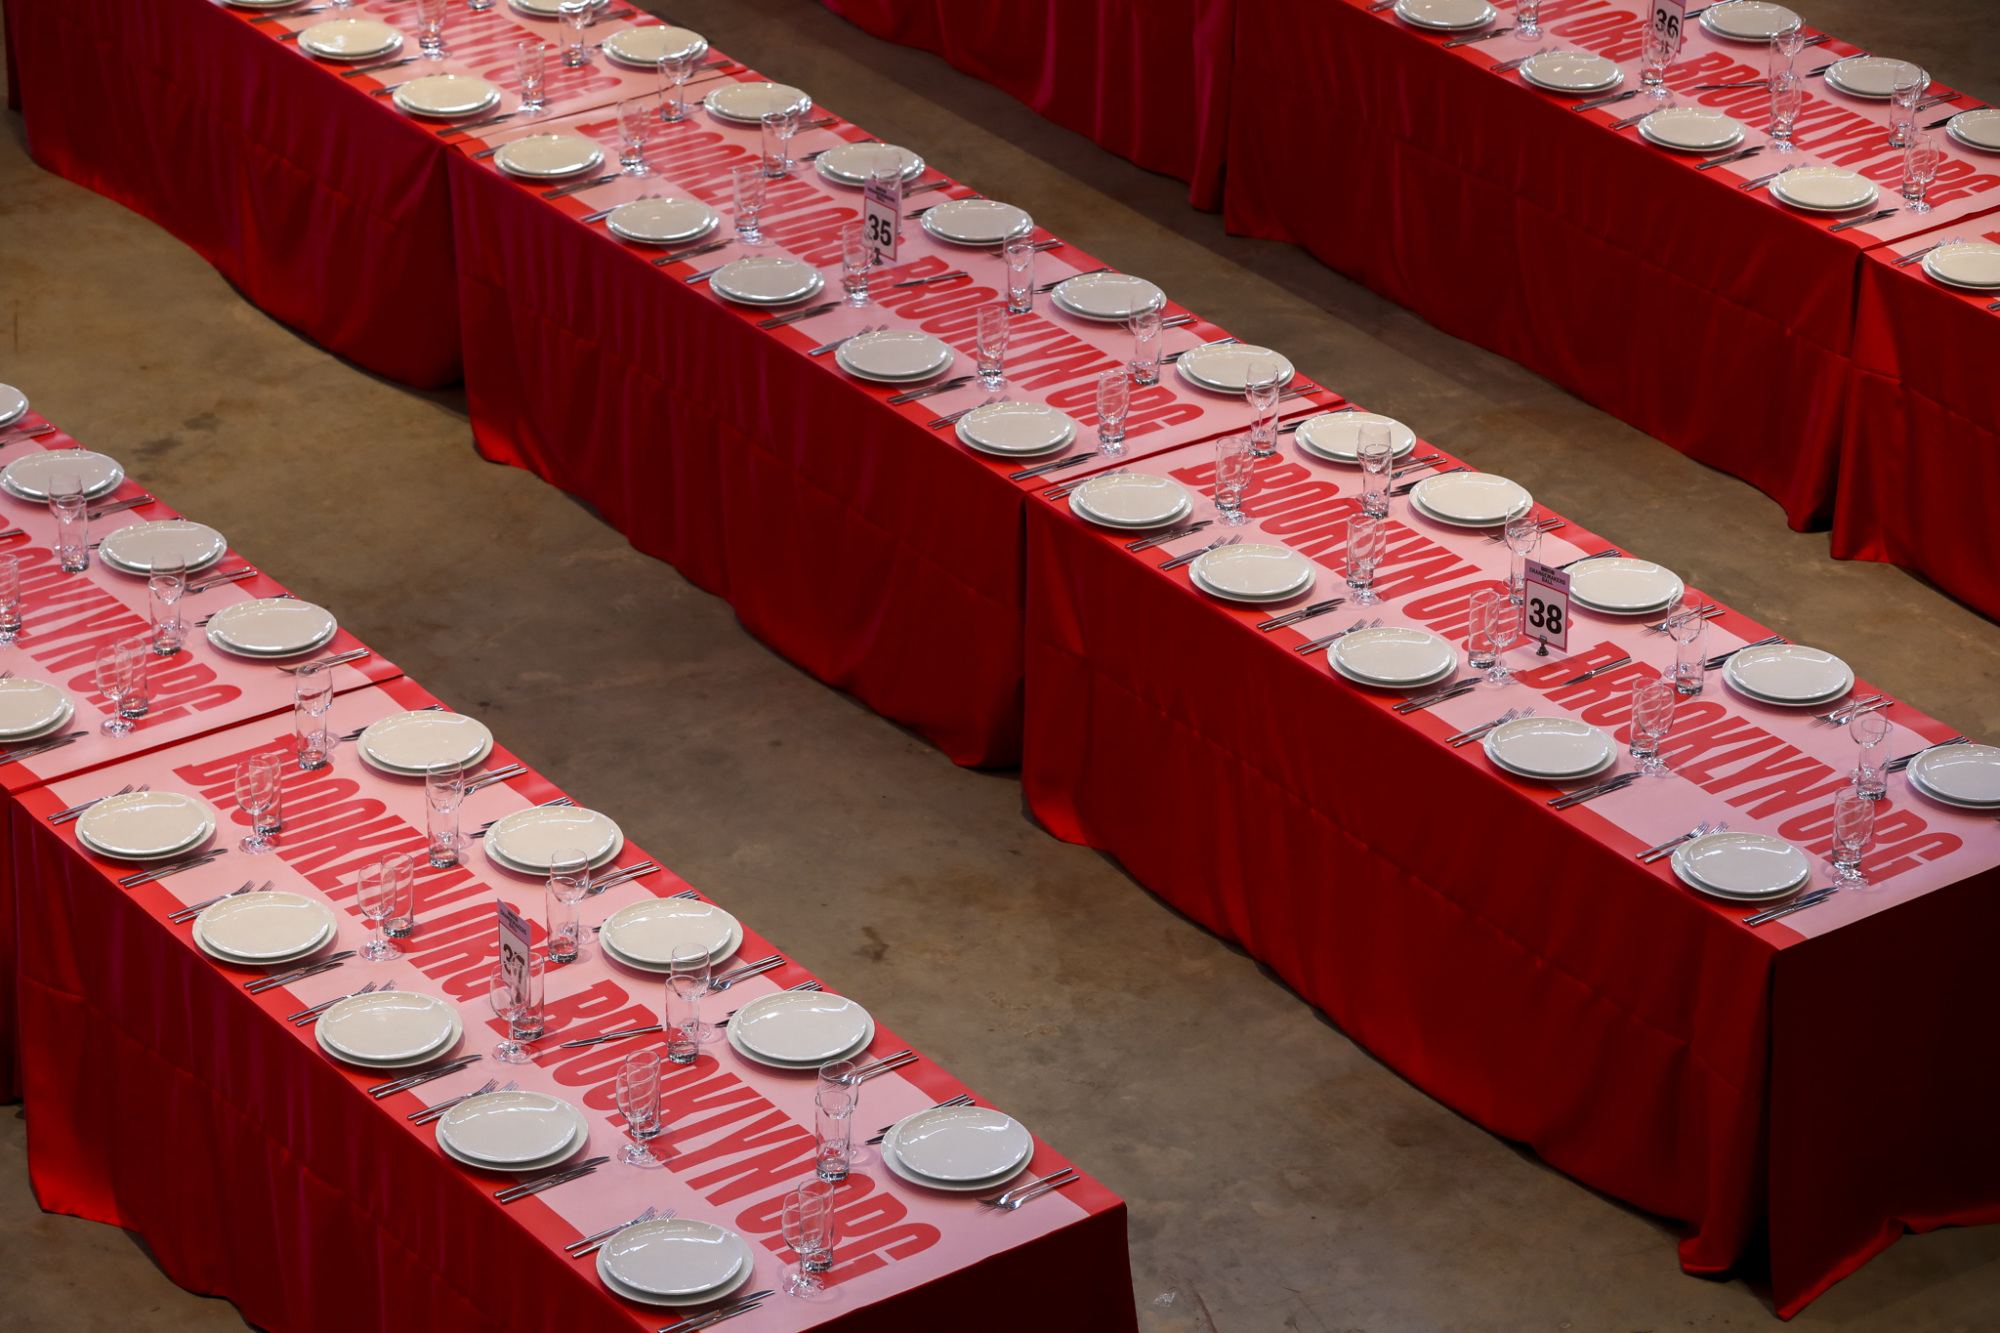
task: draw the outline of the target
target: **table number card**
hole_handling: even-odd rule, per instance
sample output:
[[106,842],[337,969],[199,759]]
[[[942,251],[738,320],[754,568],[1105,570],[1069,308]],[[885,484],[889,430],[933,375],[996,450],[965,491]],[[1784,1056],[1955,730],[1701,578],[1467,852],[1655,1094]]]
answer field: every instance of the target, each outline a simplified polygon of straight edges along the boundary
[[1682,31],[1686,15],[1685,0],[1654,0],[1652,23],[1654,31],[1670,50],[1678,51],[1682,38]]
[[879,266],[897,262],[902,196],[902,183],[899,157],[897,167],[893,172],[872,172],[864,185],[864,206],[863,223],[866,239],[875,252],[875,262]]
[[532,952],[530,926],[516,909],[503,900],[496,899],[499,953],[499,963],[507,979],[510,997],[518,1003],[525,998],[529,964]]
[[1566,652],[1569,632],[1569,593],[1570,575],[1564,570],[1530,559],[1525,562],[1523,581],[1523,632],[1528,639]]

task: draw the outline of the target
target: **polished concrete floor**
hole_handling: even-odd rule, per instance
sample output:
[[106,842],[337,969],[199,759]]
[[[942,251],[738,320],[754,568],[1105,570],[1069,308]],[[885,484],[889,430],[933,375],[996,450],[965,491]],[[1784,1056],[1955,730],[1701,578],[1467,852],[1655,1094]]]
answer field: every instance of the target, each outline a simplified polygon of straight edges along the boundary
[[[458,393],[419,394],[358,372],[265,319],[176,241],[119,208],[32,166],[13,117],[0,135],[0,379],[25,387],[40,408],[343,620],[446,699],[491,721],[518,751],[584,801],[616,814],[636,839],[1077,1159],[1131,1201],[1132,1284],[1146,1333],[1745,1329],[1777,1323],[1753,1280],[1698,1281],[1677,1272],[1674,1228],[1582,1187],[1418,1093],[1235,950],[1179,918],[1099,855],[1049,839],[1026,818],[1013,774],[970,772],[771,655],[711,599],[530,476],[476,459]],[[1042,220],[1115,265],[1160,279],[1182,300],[1486,467],[1520,477],[1550,504],[1792,635],[1839,651],[1875,682],[1981,738],[2000,738],[2000,629],[1893,568],[1829,561],[1824,536],[1788,533],[1774,505],[1500,360],[1445,337],[1289,248],[1233,239],[1184,204],[1183,187],[1133,169],[926,56],[873,42],[806,0],[682,0],[672,16]],[[231,1306],[178,1291],[118,1231],[37,1211],[23,1171],[21,1107],[0,1108],[0,1331],[240,1329]],[[1966,1330],[2000,1328],[2000,1227],[1908,1237],[1793,1321],[1800,1330]],[[1871,47],[1936,59],[1940,77],[1994,82],[1996,38],[1980,0],[1918,0],[1890,8],[1843,0],[1810,17]]]

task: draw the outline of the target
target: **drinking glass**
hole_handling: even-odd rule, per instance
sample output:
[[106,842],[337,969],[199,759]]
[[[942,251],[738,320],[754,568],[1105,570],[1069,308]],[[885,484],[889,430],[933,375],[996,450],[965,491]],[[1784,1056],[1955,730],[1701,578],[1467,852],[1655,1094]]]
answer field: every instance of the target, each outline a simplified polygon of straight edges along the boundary
[[1129,375],[1123,368],[1101,372],[1097,379],[1096,404],[1098,421],[1097,430],[1100,454],[1112,458],[1120,457],[1124,454],[1125,422],[1129,407],[1131,385]]
[[632,96],[619,101],[617,111],[621,140],[620,166],[623,174],[642,176],[651,174],[645,160],[645,149],[658,122],[658,96],[654,94]]
[[1250,518],[1241,507],[1257,461],[1247,436],[1237,435],[1219,438],[1214,444],[1215,456],[1213,499],[1220,521],[1226,526],[1232,527],[1244,525]]
[[1253,451],[1259,458],[1272,457],[1276,451],[1276,427],[1277,409],[1282,387],[1278,362],[1266,359],[1251,362],[1246,368],[1245,398],[1253,414],[1250,438]]
[[[982,387],[990,391],[996,391],[1005,387],[1004,368],[1010,328],[1010,315],[1004,303],[995,303],[981,306],[977,313],[976,344],[976,367]],[[1123,408],[1118,412],[1122,423]],[[1100,386],[1100,403],[1102,399],[1102,390]]]
[[1347,527],[1346,582],[1351,591],[1350,601],[1357,606],[1380,605],[1381,599],[1372,589],[1377,564],[1385,545],[1386,535],[1383,519],[1363,512],[1350,517]]
[[782,179],[789,174],[793,164],[789,156],[789,142],[796,132],[800,117],[799,109],[793,108],[765,112],[761,117],[762,149],[764,172],[767,179]]
[[698,944],[682,944],[671,949],[665,988],[663,1022],[667,1039],[667,1059],[676,1064],[691,1064],[697,1056],[701,1038],[700,1001],[707,992],[710,980],[711,961],[707,949]]
[[886,144],[878,146],[873,154],[869,176],[878,196],[886,200],[896,220],[896,236],[900,239],[903,233],[900,220],[904,195],[903,160],[899,150]]
[[1832,861],[1837,882],[1848,887],[1865,887],[1868,882],[1861,868],[1862,857],[1873,847],[1877,805],[1854,786],[1837,791],[1834,798],[1834,829]]
[[698,47],[664,56],[657,63],[660,85],[660,118],[663,123],[678,123],[686,119],[685,86],[697,64]]
[[314,664],[299,667],[294,674],[294,713],[297,761],[300,770],[313,771],[325,768],[329,762],[334,743],[330,731],[330,711],[334,696],[332,668]]
[[73,473],[57,473],[49,478],[47,500],[56,524],[54,549],[61,570],[70,573],[80,572],[88,568],[88,502],[80,476]]
[[465,793],[466,782],[463,767],[456,765],[444,765],[426,773],[427,825],[429,865],[439,868],[455,866],[459,858],[459,809]]
[[858,1105],[860,1089],[857,1064],[850,1060],[841,1060],[820,1065],[815,1098],[816,1172],[820,1180],[835,1181],[846,1179],[853,1163],[853,1118]]
[[473,12],[484,12],[493,8],[493,0],[466,0],[466,7]]
[[119,701],[119,716],[129,721],[144,717],[149,710],[150,700],[149,667],[152,655],[150,651],[151,640],[149,633],[122,639],[116,645],[125,662],[124,669],[127,674],[124,692]]
[[1682,615],[1667,622],[1668,631],[1676,645],[1676,658],[1673,676],[1676,692],[1681,695],[1691,697],[1703,693],[1705,677],[1707,619],[1699,615]]
[[544,1010],[546,959],[531,954],[518,969],[512,971],[504,964],[494,966],[489,979],[489,1003],[495,1016],[506,1025],[506,1036],[493,1050],[494,1058],[504,1063],[525,1064],[534,1059],[528,1046],[542,1036],[545,1021]]
[[617,1108],[624,1119],[630,1142],[620,1148],[617,1158],[621,1163],[643,1169],[663,1167],[664,1161],[651,1152],[647,1144],[663,1130],[660,1108],[660,1058],[657,1052],[644,1051],[628,1056],[615,1075],[614,1096]]
[[443,35],[449,0],[417,0],[417,24],[420,53],[425,60],[443,60],[445,49]]
[[875,263],[875,251],[868,239],[865,223],[855,223],[840,228],[842,267],[842,283],[845,305],[856,308],[869,306],[869,274]]
[[548,43],[538,39],[519,42],[515,48],[515,70],[519,92],[521,111],[531,116],[543,110],[546,105],[546,76]]
[[415,887],[416,856],[407,852],[390,852],[380,859],[385,875],[395,880],[396,908],[383,921],[383,933],[391,940],[410,938],[414,934],[417,909]]
[[119,644],[113,643],[100,648],[95,658],[95,682],[98,693],[104,697],[109,706],[108,715],[100,728],[108,736],[121,738],[132,731],[132,723],[122,714],[121,703],[126,693],[131,687],[132,661]]
[[1930,212],[1933,206],[1926,201],[1927,191],[1937,172],[1941,156],[1933,135],[1921,132],[1913,132],[1903,158],[1901,191],[1911,213],[1922,214]]
[[1388,515],[1392,476],[1393,446],[1390,428],[1386,423],[1364,422],[1357,427],[1357,456],[1362,469],[1362,513],[1380,518]]
[[1492,634],[1493,607],[1496,600],[1503,600],[1505,595],[1489,588],[1474,590],[1470,597],[1466,640],[1468,664],[1473,670],[1490,672],[1498,662]]
[[359,952],[370,961],[389,961],[403,956],[403,951],[387,938],[383,928],[387,919],[400,913],[401,906],[398,895],[402,887],[399,877],[382,861],[358,867],[355,876],[356,906],[372,933]]
[[1855,789],[1870,801],[1882,800],[1886,794],[1886,746],[1893,729],[1889,719],[1883,712],[1875,711],[1855,716],[1847,725],[1848,732],[1860,749],[1859,758],[1855,774]]
[[1665,74],[1677,55],[1680,47],[1680,33],[1669,36],[1656,31],[1652,21],[1652,10],[1648,7],[1641,19],[1641,45],[1640,56],[1642,89],[1649,98],[1656,101],[1665,101],[1670,92],[1665,83]]
[[262,823],[262,818],[277,801],[280,769],[276,752],[250,756],[239,762],[234,774],[234,792],[238,808],[250,816],[250,832],[238,844],[239,850],[252,855],[274,850],[275,845]]
[[1803,103],[1803,79],[1794,71],[1786,69],[1772,73],[1770,80],[1770,115],[1769,130],[1772,150],[1777,153],[1786,154],[1798,151],[1791,138],[1794,124]]
[[1159,382],[1163,341],[1163,320],[1159,309],[1138,311],[1128,318],[1128,329],[1133,339],[1133,354],[1131,362],[1132,379],[1134,384],[1142,387],[1155,385]]
[[1034,269],[1036,252],[1031,235],[1008,239],[1002,248],[1006,271],[1008,310],[1014,314],[1026,314],[1032,310],[1034,301]]
[[1539,15],[1541,0],[1517,0],[1515,7],[1514,39],[1518,41],[1533,41],[1540,38]]
[[1767,73],[1773,75],[1783,71],[1792,71],[1794,59],[1805,49],[1806,35],[1801,24],[1794,24],[1769,38],[1769,53]]
[[788,1294],[803,1298],[815,1297],[825,1289],[820,1275],[831,1268],[831,1251],[836,1241],[835,1206],[835,1184],[815,1179],[802,1184],[783,1196],[781,1206],[781,1229],[785,1240],[797,1257],[797,1270],[786,1278],[785,1288]]
[[9,646],[14,643],[23,626],[21,591],[17,556],[12,555],[0,556],[0,646]]
[[1538,554],[1542,533],[1538,511],[1532,504],[1524,513],[1510,517],[1503,529],[1503,541],[1512,555],[1506,582],[1507,595],[1514,603],[1523,603],[1525,596],[1525,565]]
[[156,655],[168,657],[176,655],[184,644],[185,626],[181,617],[180,606],[186,587],[184,566],[179,562],[156,561],[148,581],[150,622],[152,627],[151,651]]
[[1892,136],[1889,141],[1889,147],[1908,148],[1915,130],[1916,107],[1924,98],[1932,81],[1926,70],[1907,64],[1893,79],[1890,99],[1894,108]]
[[580,916],[580,904],[589,893],[590,883],[588,859],[581,849],[565,848],[552,852],[549,876],[546,883],[546,916],[548,951],[551,961],[560,964],[572,963],[580,957],[583,934]]
[[560,0],[559,6],[561,62],[566,67],[581,67],[589,62],[589,51],[586,39],[592,8],[592,0]]
[[1665,776],[1671,771],[1659,756],[1660,745],[1671,731],[1677,695],[1672,680],[1667,678],[1633,681],[1631,696],[1631,754],[1638,763],[1638,772],[1648,776]]
[[1522,605],[1513,601],[1502,592],[1496,591],[1487,621],[1487,630],[1494,654],[1494,663],[1487,675],[1488,684],[1503,685],[1511,681],[1511,669],[1503,662],[1504,653],[1522,641]]
[[734,192],[735,225],[740,241],[750,245],[760,245],[765,241],[758,222],[765,197],[765,176],[760,164],[750,163],[733,168],[731,175]]

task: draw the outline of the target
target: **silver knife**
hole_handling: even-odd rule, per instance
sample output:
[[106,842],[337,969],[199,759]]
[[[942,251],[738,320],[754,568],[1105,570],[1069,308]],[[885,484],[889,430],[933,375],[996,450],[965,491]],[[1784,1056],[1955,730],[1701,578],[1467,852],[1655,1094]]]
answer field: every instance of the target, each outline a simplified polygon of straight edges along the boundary
[[842,307],[843,302],[835,301],[820,304],[803,310],[769,318],[759,321],[758,326],[763,329],[773,329],[809,319]]
[[542,192],[541,197],[548,200],[565,197],[617,179],[624,173],[618,172],[610,172],[591,179],[585,180]]
[[378,1099],[460,1071],[485,1057],[481,1054],[472,1054],[460,1057],[436,1069],[417,1075],[401,1078],[369,1089],[371,1095]]
[[1577,112],[1584,112],[1627,100],[1640,94],[1641,89],[1633,89],[1627,91],[1593,99],[1573,105],[1571,109]]
[[1514,31],[1512,25],[1494,29],[1478,35],[1455,38],[1442,43],[1442,48],[1449,49],[1494,39]]
[[672,254],[664,255],[654,258],[652,262],[657,266],[663,266],[720,250],[733,243],[733,238],[714,241]]
[[1746,925],[1759,925],[1822,903],[1838,893],[1838,886],[1829,886],[1811,892],[1786,905],[1761,911],[1742,919]]
[[1195,523],[1168,532],[1127,544],[1128,551],[1137,552],[1149,549],[1201,531],[1212,524],[1212,520],[1202,520]]
[[599,1167],[610,1160],[609,1156],[600,1155],[534,1181],[505,1188],[495,1192],[495,1197],[503,1202],[510,1202],[594,1172]]
[[1614,661],[1584,672],[1565,681],[1553,688],[1560,689],[1578,684],[1610,671],[1630,664],[1633,660],[1629,654]]
[[1099,456],[1093,451],[1075,454],[1008,474],[1011,480],[1022,481],[1083,463]]
[[1901,211],[1899,207],[1890,207],[1864,216],[1833,224],[1827,229],[1831,232],[1838,232],[1850,228],[1869,224],[1884,219]]
[[485,128],[500,124],[512,118],[519,111],[510,111],[487,119],[454,126],[443,127],[433,132],[439,137],[449,137],[454,134],[462,133]]
[[1764,145],[1754,145],[1754,146],[1716,157],[1709,158],[1694,165],[1696,170],[1704,171],[1751,157],[1764,151]]

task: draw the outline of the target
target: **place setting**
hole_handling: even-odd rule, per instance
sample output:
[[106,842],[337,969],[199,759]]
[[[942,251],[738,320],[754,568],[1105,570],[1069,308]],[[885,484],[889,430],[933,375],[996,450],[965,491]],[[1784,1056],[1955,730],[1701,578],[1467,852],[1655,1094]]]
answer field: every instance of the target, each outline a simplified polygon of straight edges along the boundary
[[323,21],[298,31],[295,41],[301,50],[314,57],[332,62],[348,63],[367,60],[397,52],[404,45],[404,34],[387,24],[368,19],[346,18]]
[[1911,758],[1903,770],[1912,789],[1933,801],[1960,809],[1984,812],[2000,812],[2000,747],[1964,743],[1930,747]]
[[1986,152],[2000,152],[2000,108],[1980,107],[1954,114],[1944,126],[1947,136],[1961,145]]
[[101,857],[139,862],[153,862],[176,858],[196,850],[216,833],[219,821],[215,809],[199,797],[170,791],[136,791],[99,800],[74,822],[74,829],[83,848]]
[[1491,24],[1498,16],[1498,11],[1486,0],[1397,0],[1392,9],[1397,18],[1414,27],[1433,32],[1456,33],[1473,31]]
[[1325,647],[1329,664],[1338,675],[1356,684],[1380,690],[1411,691],[1439,685],[1453,676],[1459,665],[1459,652],[1451,642],[1428,630],[1412,627],[1376,625],[1355,628],[1338,635]]
[[762,995],[737,1008],[723,1029],[729,1046],[743,1059],[774,1070],[814,1072],[823,1064],[859,1057],[875,1038],[876,1024],[866,1009],[851,999],[821,991],[786,991]]
[[810,112],[813,106],[812,98],[797,87],[766,81],[727,82],[711,91],[703,100],[704,107],[719,120],[738,126],[761,127],[764,115],[771,113],[795,113],[802,116]]
[[[86,499],[96,500],[115,491],[125,480],[124,470],[116,460],[105,455],[82,449],[41,450],[15,460],[0,470],[0,489],[13,498],[34,503],[47,502],[50,478],[61,476],[75,476],[81,481]],[[25,414],[27,404],[23,399],[21,410]]]
[[1743,124],[1723,113],[1705,108],[1679,106],[1663,108],[1652,112],[1639,121],[1636,128],[1642,138],[1658,147],[1685,153],[1711,153],[1735,147],[1743,141],[1745,134]]
[[824,289],[824,279],[819,271],[794,258],[776,255],[754,255],[732,261],[718,268],[710,277],[708,285],[718,296],[735,303],[760,307],[783,307],[809,299]]
[[1494,474],[1462,471],[1432,475],[1415,484],[1408,494],[1412,510],[1423,517],[1448,526],[1460,528],[1488,528],[1502,526],[1512,518],[1528,512],[1535,504],[1532,495],[1517,483]]
[[1825,71],[1821,79],[1828,88],[1859,98],[1878,101],[1890,101],[1897,82],[1917,72],[1917,67],[1904,60],[1868,55],[1858,55],[1835,61]]
[[222,534],[210,527],[183,518],[135,523],[108,533],[99,544],[98,555],[106,566],[121,573],[148,578],[163,564],[191,575],[212,567],[226,555],[229,547]]
[[1192,386],[1212,392],[1240,396],[1245,393],[1253,370],[1260,374],[1275,365],[1277,384],[1281,389],[1295,377],[1295,369],[1288,359],[1268,348],[1238,343],[1207,343],[1178,354],[1174,362],[1176,373]]
[[834,351],[834,360],[840,368],[856,378],[881,384],[906,385],[933,379],[951,367],[955,354],[949,345],[930,334],[915,330],[882,329],[846,339]]
[[1968,291],[1989,294],[2000,291],[2000,245],[1990,241],[1949,241],[1938,245],[1922,257],[1921,266],[1925,275],[1942,285]]
[[1524,81],[1537,88],[1566,95],[1600,93],[1617,87],[1625,77],[1616,63],[1602,56],[1581,51],[1547,51],[1526,58],[1517,68]]
[[487,829],[481,843],[487,858],[501,869],[520,876],[545,880],[562,853],[581,851],[593,871],[613,861],[626,844],[618,824],[602,813],[580,807],[532,806],[498,818]]
[[958,246],[993,246],[1014,238],[1031,235],[1036,226],[1031,216],[1020,208],[999,201],[975,197],[945,201],[924,210],[919,221],[923,230],[935,239]]
[[426,1065],[455,1049],[463,1035],[463,1024],[456,1007],[442,998],[422,993],[385,989],[352,994],[321,1010],[313,1026],[315,1038],[324,1053],[345,1064],[369,1070],[406,1070]]
[[1860,173],[1843,168],[1827,166],[1809,166],[1790,169],[1774,177],[1765,188],[1774,200],[1801,211],[1829,214],[1848,213],[1872,206],[1878,200],[1879,192],[1875,184]]
[[[439,1151],[462,1165],[485,1171],[523,1174],[541,1172],[560,1166],[588,1146],[590,1125],[581,1110],[563,1098],[537,1091],[519,1089],[475,1094],[458,1101],[431,1122]],[[450,1048],[439,1047],[430,1058]]]
[[698,899],[672,897],[641,900],[615,911],[603,923],[597,935],[607,957],[637,971],[671,975],[675,950],[695,946],[704,950],[712,964],[718,964],[736,954],[745,938],[740,922],[727,911]]
[[1503,722],[1487,731],[1481,745],[1492,766],[1513,777],[1560,784],[1592,778],[1609,770],[1617,760],[1618,748],[1613,736],[1599,728],[1571,718],[1524,716]]
[[1810,865],[1803,851],[1780,838],[1758,832],[1712,832],[1683,842],[1670,854],[1669,865],[1683,884],[1707,896],[1731,902],[1766,902],[1791,896],[1806,887],[1810,877]]
[[1136,531],[1164,527],[1187,517],[1194,511],[1195,495],[1172,478],[1141,472],[1114,472],[1091,478],[1070,488],[1067,498],[1071,512],[1080,519],[1107,528]]
[[1197,589],[1222,601],[1251,605],[1265,605],[1287,601],[1310,592],[1316,580],[1316,565],[1305,556],[1282,545],[1259,543],[1225,545],[1202,553],[1189,566],[1190,581]]
[[394,85],[390,91],[390,100],[397,109],[413,117],[444,120],[468,117],[497,109],[502,103],[502,91],[494,84],[472,75],[453,73],[420,76]]
[[710,51],[710,44],[703,36],[688,29],[669,24],[659,23],[624,28],[604,40],[601,49],[612,62],[633,69],[656,71],[663,58],[698,62]]
[[813,160],[816,173],[828,183],[847,188],[862,188],[872,178],[880,154],[885,151],[897,153],[900,163],[900,177],[906,183],[915,180],[923,174],[927,164],[922,157],[908,149],[871,140],[841,144],[818,153]]
[[0,745],[9,745],[46,738],[69,724],[75,713],[75,702],[63,691],[54,685],[29,678],[10,677],[0,680]]
[[508,141],[493,152],[493,163],[504,174],[531,181],[552,181],[573,177],[602,165],[604,161],[604,149],[591,140],[571,133],[542,133]]
[[1375,413],[1358,411],[1320,413],[1299,422],[1291,432],[1301,450],[1322,460],[1353,466],[1359,466],[1359,438],[1362,426],[1383,426],[1389,430],[1392,459],[1402,459],[1411,454],[1417,444],[1413,429],[1396,419]]
[[620,239],[636,244],[660,246],[679,244],[699,239],[713,232],[720,222],[720,215],[710,206],[697,200],[677,197],[653,196],[628,201],[605,211],[603,220],[608,230]]
[[422,709],[393,714],[369,724],[354,738],[358,755],[368,766],[388,775],[422,779],[432,773],[452,769],[469,769],[486,760],[495,745],[492,733],[483,723],[469,716],[439,709]]
[[254,660],[281,660],[316,651],[331,641],[338,632],[338,620],[326,609],[293,596],[248,599],[221,608],[207,619],[204,632],[210,645],[227,655]]
[[1724,0],[1701,9],[1697,21],[1710,35],[1727,40],[1743,42],[1768,42],[1770,38],[1797,30],[1802,24],[1801,16],[1787,7],[1764,0]]
[[954,426],[956,437],[971,450],[1002,457],[1025,457],[1043,454],[1069,446],[1076,438],[1080,427],[1075,419],[1048,405],[1028,402],[996,401],[969,410],[959,417]]
[[1006,1186],[1030,1168],[1035,1146],[1032,1134],[1014,1118],[996,1109],[971,1105],[931,1107],[898,1120],[883,1133],[880,1146],[883,1163],[903,1182],[924,1188],[959,1194],[981,1193]]
[[1789,642],[1752,645],[1730,653],[1722,666],[1722,678],[1735,692],[1752,701],[1774,706],[1793,708],[1817,706],[1833,702],[1851,692],[1857,677],[1845,662],[1827,651]]
[[26,395],[14,386],[0,383],[0,430],[12,426],[26,415],[30,406],[30,401]]
[[1594,556],[1568,566],[1570,599],[1574,604],[1605,616],[1651,615],[1677,608],[1685,594],[1685,583],[1669,569],[1648,560],[1621,556]]
[[755,1254],[749,1243],[736,1232],[712,1222],[668,1216],[636,1223],[619,1230],[596,1251],[596,1271],[601,1282],[615,1294],[638,1304],[660,1307],[695,1307],[736,1295],[754,1276]]
[[1089,321],[1105,323],[1123,323],[1140,312],[1161,310],[1167,302],[1163,290],[1148,280],[1125,274],[1107,272],[1075,275],[1058,283],[1049,293],[1052,304],[1065,313]]
[[274,967],[306,960],[337,940],[337,917],[324,902],[299,894],[268,889],[226,895],[203,908],[192,920],[192,939],[198,948],[218,961],[240,967]]

